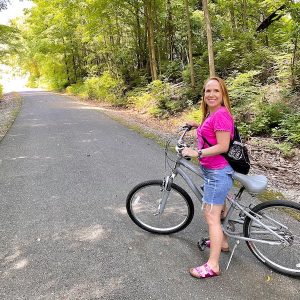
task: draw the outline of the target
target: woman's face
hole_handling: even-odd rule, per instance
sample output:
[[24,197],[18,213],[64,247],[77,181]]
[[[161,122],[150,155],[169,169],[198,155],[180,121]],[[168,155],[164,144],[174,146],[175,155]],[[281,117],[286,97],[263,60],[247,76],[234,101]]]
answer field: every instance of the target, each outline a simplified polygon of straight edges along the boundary
[[221,87],[218,81],[216,80],[209,80],[206,85],[205,87],[204,94],[204,100],[207,105],[210,112],[214,112],[215,111],[222,105],[223,99],[222,100],[223,97]]

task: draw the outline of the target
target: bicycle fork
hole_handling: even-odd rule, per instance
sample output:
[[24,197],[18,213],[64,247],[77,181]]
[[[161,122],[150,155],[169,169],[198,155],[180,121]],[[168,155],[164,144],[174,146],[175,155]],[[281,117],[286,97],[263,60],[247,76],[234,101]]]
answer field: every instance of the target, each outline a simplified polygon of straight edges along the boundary
[[177,174],[173,173],[170,175],[165,177],[163,181],[162,192],[162,197],[159,202],[158,210],[157,214],[159,214],[161,215],[164,211],[171,189],[171,186],[173,182],[176,175]]

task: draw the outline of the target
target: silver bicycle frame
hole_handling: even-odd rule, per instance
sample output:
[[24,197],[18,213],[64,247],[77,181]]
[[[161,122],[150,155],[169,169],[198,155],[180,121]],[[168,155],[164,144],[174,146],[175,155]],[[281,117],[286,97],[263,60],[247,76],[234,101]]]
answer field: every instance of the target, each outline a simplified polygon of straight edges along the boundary
[[[266,225],[248,212],[237,202],[240,198],[244,189],[243,187],[234,199],[226,198],[230,201],[230,206],[227,214],[223,223],[223,230],[226,235],[235,239],[256,242],[264,243],[274,245],[284,244],[288,245],[288,243],[283,237],[278,234],[270,227]],[[230,217],[233,211],[235,206],[248,217],[253,220],[270,233],[277,237],[281,241],[279,242],[267,241],[244,237],[239,232],[239,235],[230,233],[226,228],[228,224],[231,220]],[[201,169],[183,158],[180,158],[176,163],[175,167],[172,171],[172,175],[165,177],[165,191],[162,198],[159,209],[159,213],[162,213],[164,209],[171,189],[170,188],[173,181],[178,174],[180,175],[191,189],[199,201],[203,203],[202,199],[203,195],[202,191],[198,189],[194,182],[182,167],[182,166],[191,171],[195,174],[203,179],[204,178]],[[279,223],[275,220],[271,220],[275,223]],[[284,225],[280,224],[284,229]]]

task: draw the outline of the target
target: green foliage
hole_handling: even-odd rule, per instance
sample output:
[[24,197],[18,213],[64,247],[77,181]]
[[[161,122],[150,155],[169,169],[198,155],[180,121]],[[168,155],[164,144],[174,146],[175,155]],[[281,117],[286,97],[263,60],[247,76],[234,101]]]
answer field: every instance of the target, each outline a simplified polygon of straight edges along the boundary
[[0,86],[0,100],[3,95],[3,87],[1,83]]
[[185,116],[185,118],[188,122],[188,120],[192,120],[198,123],[202,122],[201,121],[201,113],[199,107],[193,107]]
[[115,106],[124,105],[125,101],[122,96],[124,89],[124,84],[122,80],[114,78],[107,70],[99,77],[95,77],[87,78],[84,82],[80,82],[71,85],[66,88],[66,93],[78,95],[83,98],[89,98],[94,100],[107,102]]
[[178,60],[174,61],[170,61],[172,62],[167,61],[163,63],[161,70],[162,76],[161,74],[161,78],[163,81],[174,82],[178,82],[182,81],[182,73],[183,69],[182,63]]
[[257,135],[262,134],[269,134],[273,128],[275,128],[279,126],[289,112],[289,108],[287,107],[286,103],[282,102],[269,103],[265,102],[261,102],[258,106],[258,110],[259,112],[256,116],[254,121],[250,124],[252,133]]
[[283,156],[287,158],[292,157],[295,155],[295,151],[294,146],[292,143],[286,142],[280,142],[282,143],[275,144],[274,143],[273,148],[280,150],[280,151],[283,155]]
[[299,112],[297,113],[289,114],[285,115],[283,119],[280,120],[277,127],[273,128],[272,132],[272,136],[280,140],[285,140],[293,144],[294,145],[300,145],[300,114]]
[[137,88],[127,93],[127,102],[134,106],[137,110],[143,113],[148,113],[156,117],[163,118],[170,116],[178,112],[180,112],[184,109],[191,106],[195,103],[199,101],[199,92],[193,91],[189,88],[185,87],[179,87],[172,85],[169,83],[165,83],[159,80],[151,82],[146,88]]
[[111,74],[107,71],[105,71],[100,77],[96,77],[88,78],[85,82],[85,87],[88,95],[90,99],[95,99],[111,103],[112,104],[117,104],[119,103],[118,98],[122,96],[123,88],[124,90],[124,85],[122,80],[119,80],[111,76]]
[[[6,59],[8,54],[18,55],[20,64],[24,70],[30,72],[29,85],[33,87],[41,86],[52,89],[61,90],[67,87],[67,92],[81,97],[104,101],[117,105],[130,105],[136,107],[138,111],[162,118],[171,116],[185,109],[196,114],[193,109],[201,99],[201,90],[203,83],[209,75],[207,41],[204,17],[200,1],[189,1],[194,66],[196,85],[195,91],[190,88],[190,67],[187,49],[187,23],[183,1],[179,0],[168,1],[156,0],[150,12],[146,10],[146,4],[150,1],[88,0],[34,0],[35,5],[27,13],[24,23],[16,21],[14,28],[0,26],[0,59]],[[295,92],[300,87],[300,52],[299,48],[300,32],[300,4],[292,1],[277,0],[228,1],[227,0],[209,1],[215,59],[216,73],[227,81],[235,118],[243,137],[254,135],[269,135],[271,131],[273,136],[280,140],[295,144],[299,144],[299,138],[297,120],[286,107],[292,105],[292,98],[287,93]],[[283,3],[287,3],[287,10],[283,12],[283,16],[261,32],[256,31],[262,19],[267,17]],[[150,56],[149,33],[147,13],[152,15],[156,62],[152,61]],[[159,81],[150,82],[150,63],[156,63]],[[267,94],[272,88],[277,91],[271,100]],[[21,31],[21,40],[17,35]]]
[[228,88],[229,93],[233,106],[240,106],[244,104],[252,103],[261,96],[261,85],[255,77],[261,73],[258,71],[249,71],[249,72],[238,74],[234,77],[229,77],[226,81]]
[[66,90],[66,91],[68,94],[77,95],[82,98],[84,99],[88,98],[88,94],[85,87],[84,82],[79,82],[74,84],[73,84],[67,87]]

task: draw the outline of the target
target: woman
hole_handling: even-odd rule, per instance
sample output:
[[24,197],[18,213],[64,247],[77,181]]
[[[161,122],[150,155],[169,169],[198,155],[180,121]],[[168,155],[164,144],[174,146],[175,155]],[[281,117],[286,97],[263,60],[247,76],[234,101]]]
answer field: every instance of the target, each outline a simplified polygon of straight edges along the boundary
[[[218,276],[220,272],[219,260],[221,251],[225,252],[229,251],[228,242],[222,230],[221,223],[222,213],[225,207],[225,200],[228,193],[232,186],[233,182],[231,175],[233,171],[229,164],[221,154],[228,151],[230,141],[233,137],[234,133],[234,125],[227,88],[223,80],[217,77],[211,77],[206,82],[203,89],[203,97],[201,105],[202,119],[202,123],[199,125],[194,122],[187,123],[197,129],[198,145],[198,150],[190,148],[184,148],[182,152],[182,156],[198,157],[204,176],[204,195],[203,197],[205,218],[208,225],[210,240],[208,244],[210,248],[210,255],[208,261],[204,265],[190,269],[190,273],[193,277],[200,278],[204,278]],[[209,146],[205,141],[209,143],[214,146]]]

